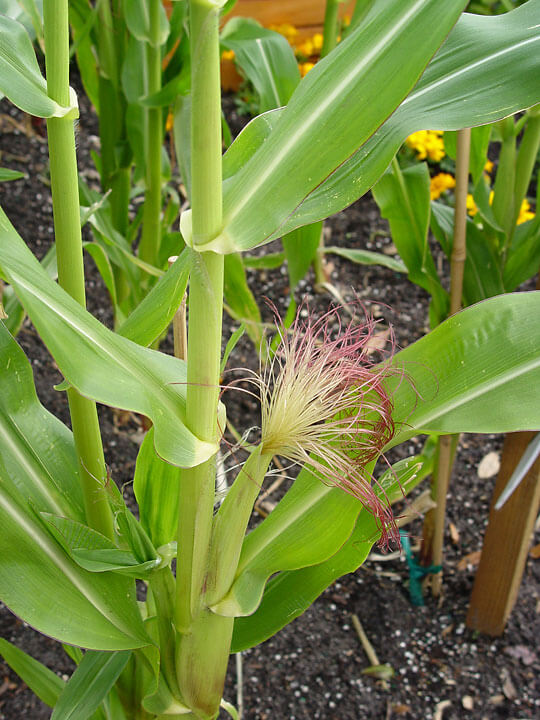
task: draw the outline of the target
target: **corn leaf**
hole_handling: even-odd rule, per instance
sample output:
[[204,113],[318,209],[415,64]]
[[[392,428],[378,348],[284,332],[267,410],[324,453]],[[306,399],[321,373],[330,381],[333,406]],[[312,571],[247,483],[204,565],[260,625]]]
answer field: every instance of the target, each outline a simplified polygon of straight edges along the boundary
[[537,393],[530,390],[540,386],[540,291],[498,296],[474,305],[451,317],[424,337],[395,355],[392,365],[411,379],[396,377],[389,384],[389,389],[394,391],[394,417],[399,429],[389,446],[394,446],[414,435],[433,432],[453,434],[461,432],[498,433],[537,429],[540,425],[540,406]]
[[75,93],[71,90],[70,107],[62,107],[48,96],[46,82],[41,73],[29,35],[23,25],[17,21],[5,15],[0,15],[0,93],[4,94],[12,103],[24,111],[32,115],[45,118],[70,116],[77,117],[78,113]]
[[220,36],[220,41],[223,46],[235,52],[235,62],[254,86],[259,96],[259,111],[264,112],[287,104],[294,90],[300,81],[300,73],[292,48],[284,37],[277,32],[264,28],[254,20],[243,18],[233,18],[226,25]]
[[[324,590],[342,575],[355,571],[365,560],[381,532],[369,510],[361,509],[356,523],[333,553],[322,562],[294,570],[289,569],[276,575],[266,584],[262,601],[253,614],[235,619],[232,647],[232,652],[237,652],[259,644],[273,635],[284,626],[303,613]],[[402,497],[402,485],[405,493],[413,489],[431,470],[432,460],[420,454],[397,463],[378,480],[391,503]],[[259,551],[262,557],[272,555],[268,550],[261,543]],[[334,523],[339,526],[339,519],[334,517]],[[272,518],[273,512],[261,526]],[[308,471],[303,470],[301,476]]]
[[199,440],[185,426],[186,365],[183,361],[140,346],[108,330],[51,280],[8,221],[4,213],[0,211],[0,269],[11,284],[65,377],[79,392],[99,402],[140,413],[151,418],[155,428],[155,444],[157,453],[169,462],[182,466],[198,465],[216,452],[217,444]]
[[[407,95],[467,4],[462,0],[449,0],[442,5],[436,0],[402,0],[398,5],[392,0],[381,0],[360,25],[302,80],[267,140],[238,172],[224,184],[224,228],[220,236],[207,247],[223,252],[245,249],[267,242],[273,236],[285,234],[282,229],[288,218],[309,195],[362,146]],[[190,237],[190,215],[184,212],[181,228],[185,239]]]
[[[212,609],[223,615],[243,616],[252,614],[259,605],[269,577],[278,572],[282,573],[320,564],[330,560],[354,536],[359,543],[368,542],[370,548],[380,535],[380,529],[368,510],[364,510],[360,501],[340,489],[323,484],[308,469],[304,468],[285,497],[262,523],[245,538],[235,581],[226,597]],[[382,497],[384,492],[389,502],[394,502],[402,496],[404,487],[407,492],[419,482],[424,458],[419,456],[397,463],[392,472],[385,473],[375,491]],[[293,605],[298,602],[298,596],[290,595],[289,602]],[[360,532],[354,529],[362,524],[364,536],[359,540]],[[366,515],[370,518],[369,522],[364,523],[360,520]],[[321,592],[323,588],[311,598],[310,603]]]
[[41,520],[22,495],[16,490],[0,461],[0,522],[2,529],[3,554],[0,563],[0,598],[12,611],[40,632],[70,644],[102,650],[112,650],[138,647],[149,644],[136,601],[134,580],[111,573],[91,573],[83,569],[70,558],[44,527]]
[[137,457],[134,479],[134,490],[140,510],[140,522],[156,548],[175,540],[177,528],[179,487],[180,481],[180,469],[165,462],[155,453],[153,435],[154,431],[151,427],[144,440]]
[[32,368],[23,351],[0,321],[0,429],[2,440],[0,444],[0,459],[6,472],[14,486],[40,509],[82,520],[84,516],[83,500],[78,478],[78,468],[72,434],[65,425],[40,404],[35,391]]
[[5,639],[0,638],[0,654],[8,665],[43,702],[50,707],[54,707],[65,685],[64,681],[48,668]]
[[537,28],[540,23],[540,0],[530,0],[512,12],[496,17],[482,17],[466,14],[462,16],[444,44],[428,66],[415,88],[379,129],[354,153],[305,198],[269,239],[280,236],[296,227],[316,221],[342,210],[364,194],[383,173],[406,137],[417,130],[426,129],[454,130],[491,123],[536,104],[540,101],[538,78],[540,74],[540,35]]
[[[348,119],[347,138],[359,137],[356,148],[324,175],[318,183],[298,182],[304,192],[290,212],[280,213],[281,205],[270,198],[275,184],[283,182],[274,174],[256,194],[264,205],[264,213],[270,228],[274,217],[274,230],[255,236],[252,227],[249,235],[226,226],[223,234],[232,237],[214,241],[217,250],[230,253],[232,245],[248,249],[282,236],[298,227],[318,221],[342,210],[363,195],[381,176],[406,137],[417,130],[426,129],[454,130],[490,123],[538,103],[540,95],[537,79],[540,74],[540,52],[534,51],[540,44],[537,27],[540,22],[540,0],[530,1],[508,14],[495,17],[462,16],[413,89],[389,118],[380,117],[379,127],[361,137],[360,126],[364,121],[364,105]],[[224,159],[224,187],[226,208],[245,201],[235,192],[250,168],[258,168],[258,160],[272,148],[277,154],[279,141],[278,131],[296,106],[295,98],[301,98],[305,80],[310,80],[315,89],[324,84],[325,72],[315,67],[299,86],[288,108],[271,111],[254,119],[238,137],[229,149]],[[330,122],[321,129],[317,140],[330,146],[335,124]],[[318,146],[314,144],[296,162],[294,178],[298,167],[304,167],[307,156],[318,157]],[[401,52],[405,53],[405,46],[398,43],[395,49],[397,66],[401,66]],[[418,45],[423,20],[419,17],[414,37]],[[342,45],[349,43],[362,31],[359,27]],[[430,37],[433,29],[427,26],[423,34]],[[263,216],[260,205],[254,212],[256,217]],[[335,57],[334,51],[322,64]],[[358,96],[363,102],[364,94],[360,89]],[[340,126],[336,139],[344,132]],[[183,222],[189,227],[189,218]]]
[[87,651],[82,660],[66,685],[51,716],[51,720],[86,720],[97,710],[131,657],[131,650],[110,653]]

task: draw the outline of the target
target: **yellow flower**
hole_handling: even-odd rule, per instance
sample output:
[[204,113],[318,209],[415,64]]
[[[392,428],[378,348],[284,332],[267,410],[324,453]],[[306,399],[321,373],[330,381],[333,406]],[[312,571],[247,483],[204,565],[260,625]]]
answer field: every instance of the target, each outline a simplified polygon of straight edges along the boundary
[[418,153],[418,159],[422,160],[427,159],[434,162],[439,162],[445,155],[444,142],[442,138],[442,131],[421,130],[414,133],[406,139],[406,145]]
[[518,225],[533,219],[535,217],[535,213],[531,211],[531,206],[527,199],[524,199],[521,205],[517,222]]
[[308,37],[301,45],[296,48],[296,53],[307,58],[311,57],[314,53],[314,46],[312,41]]
[[166,121],[165,132],[168,133],[172,131],[174,124],[174,115],[170,110],[169,112]]
[[473,198],[472,194],[467,194],[466,203],[467,213],[472,217],[474,217],[478,211],[478,208]]
[[310,62],[305,62],[303,63],[299,63],[299,68],[301,76],[304,77],[315,65],[314,63]]
[[235,54],[233,50],[224,50],[222,53],[221,58],[223,60],[233,61]]
[[443,192],[455,187],[456,182],[454,177],[450,174],[446,173],[440,173],[431,178],[430,185],[430,196],[432,200],[438,199]]
[[322,48],[323,42],[323,35],[320,33],[315,33],[311,39],[312,44],[314,49],[318,54]]
[[296,27],[289,23],[285,23],[278,25],[271,25],[269,29],[282,34],[292,45],[298,34],[298,31]]
[[488,159],[485,164],[484,168],[484,172],[489,174],[491,173],[493,169],[494,163]]

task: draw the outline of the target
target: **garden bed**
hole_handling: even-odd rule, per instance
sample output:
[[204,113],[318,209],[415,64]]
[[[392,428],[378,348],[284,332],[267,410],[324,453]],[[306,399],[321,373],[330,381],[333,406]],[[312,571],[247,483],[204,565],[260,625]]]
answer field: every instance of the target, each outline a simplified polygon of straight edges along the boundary
[[[415,608],[409,603],[407,565],[402,558],[369,561],[356,573],[345,577],[323,594],[310,610],[261,647],[243,654],[243,696],[245,720],[296,719],[354,720],[396,718],[455,720],[467,717],[482,719],[536,718],[540,713],[538,638],[540,634],[540,562],[529,556],[518,601],[502,638],[493,639],[477,635],[465,628],[466,613],[494,481],[477,477],[478,464],[488,452],[500,452],[501,437],[464,436],[460,446],[448,504],[448,520],[452,531],[447,533],[444,592],[439,602],[428,598],[424,608]],[[26,179],[0,186],[0,201],[7,215],[40,258],[52,242],[52,207],[47,182],[47,146],[15,109],[2,102],[0,118],[2,165],[25,172]],[[331,281],[345,301],[357,294],[384,323],[392,322],[398,346],[404,347],[426,333],[428,296],[402,276],[385,268],[356,266],[332,255]],[[367,197],[327,222],[332,244],[392,253],[391,243],[373,202]],[[140,424],[133,418],[116,415],[104,407],[100,410],[111,477],[121,486],[131,478],[141,433]],[[32,362],[39,396],[44,405],[67,422],[68,416],[64,394],[52,389],[61,377],[28,321],[18,338]],[[56,642],[38,635],[1,606],[0,634],[61,673],[70,674],[72,665]],[[0,690],[0,719],[47,718],[50,713],[3,663]],[[381,662],[390,664],[395,672],[386,689],[375,679],[361,673],[369,664],[352,623],[352,613],[358,616]],[[289,289],[283,270],[250,271],[250,283],[283,310]],[[228,392],[225,398],[230,419],[240,430],[258,424],[257,405],[240,393]],[[89,151],[95,144],[95,121],[87,104],[83,104],[79,129],[79,161],[87,179],[93,179]],[[91,261],[87,261],[89,309],[104,323],[112,322],[107,293]],[[246,339],[237,346],[230,366],[257,367],[256,352]],[[314,310],[324,311],[332,297],[315,293],[311,275],[299,288]],[[236,703],[236,665],[232,658],[224,697]],[[408,526],[413,544],[421,531],[421,519]],[[228,339],[233,325],[226,315],[224,337]],[[62,612],[62,598],[58,598],[58,611]]]

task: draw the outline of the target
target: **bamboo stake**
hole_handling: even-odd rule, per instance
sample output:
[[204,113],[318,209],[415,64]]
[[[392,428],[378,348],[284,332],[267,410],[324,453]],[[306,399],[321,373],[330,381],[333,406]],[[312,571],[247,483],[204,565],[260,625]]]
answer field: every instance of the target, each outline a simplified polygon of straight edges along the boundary
[[[471,130],[467,128],[458,131],[457,144],[454,235],[451,259],[450,286],[450,316],[461,310],[463,287],[463,277],[466,258],[466,201],[468,186]],[[432,484],[432,490],[437,507],[428,513],[424,525],[424,537],[421,555],[423,564],[441,566],[443,559],[443,547],[446,510],[446,500],[458,438],[449,435],[439,436],[437,462]],[[442,579],[442,570],[431,577],[432,594],[436,597],[440,594]]]

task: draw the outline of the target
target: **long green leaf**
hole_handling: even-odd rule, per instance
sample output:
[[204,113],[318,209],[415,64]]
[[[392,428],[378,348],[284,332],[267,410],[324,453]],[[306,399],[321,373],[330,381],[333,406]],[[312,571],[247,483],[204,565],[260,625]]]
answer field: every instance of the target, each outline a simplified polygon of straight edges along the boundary
[[178,502],[180,478],[180,469],[165,462],[154,451],[153,431],[152,427],[148,432],[141,446],[137,459],[134,478],[134,490],[140,510],[140,521],[156,548],[171,542],[176,538],[178,512]]
[[[323,562],[296,570],[281,572],[270,580],[266,586],[262,600],[256,611],[251,616],[236,618],[232,644],[232,652],[236,652],[253,646],[269,638],[285,625],[303,613],[322,592],[337,579],[343,575],[356,570],[365,560],[380,533],[374,518],[367,509],[362,509],[353,531],[342,545],[335,553]],[[398,462],[379,480],[390,502],[394,502],[402,496],[402,488],[406,493],[413,489],[431,470],[432,464],[431,458],[421,455]]]
[[8,665],[43,702],[50,707],[54,707],[65,686],[65,682],[48,668],[5,639],[0,638],[0,654]]
[[294,90],[300,81],[300,72],[292,48],[284,37],[278,33],[264,28],[254,20],[243,18],[233,18],[227,24],[221,34],[220,39],[221,44],[235,53],[235,61],[254,86],[259,96],[259,111],[264,112],[287,104]]
[[490,123],[529,107],[540,101],[538,78],[540,74],[540,35],[537,28],[540,23],[540,0],[530,0],[525,4],[508,14],[495,17],[482,17],[466,14],[462,16],[412,92],[372,137],[298,205],[295,211],[269,239],[277,237],[299,226],[314,222],[342,210],[363,195],[380,177],[407,136],[420,129],[454,130]]
[[96,711],[110,690],[131,657],[131,650],[109,653],[88,651],[66,685],[51,716],[51,720],[86,720]]
[[257,349],[261,346],[262,336],[262,322],[259,308],[248,284],[241,254],[229,254],[225,259],[224,276],[224,298],[229,312],[233,318],[245,324],[247,332]]
[[538,214],[534,221],[523,223],[516,227],[508,253],[507,260],[503,272],[504,287],[506,292],[510,292],[534,275],[540,270],[540,219]]
[[389,221],[393,241],[408,270],[409,279],[427,290],[433,299],[430,308],[430,321],[432,326],[439,324],[447,315],[449,302],[447,293],[442,287],[428,243],[428,235],[430,215],[430,186],[429,173],[426,162],[402,170],[394,165],[394,171],[385,173],[372,189],[373,195],[381,211],[381,215]]
[[4,213],[0,211],[0,268],[15,290],[66,379],[82,394],[109,405],[141,413],[151,418],[155,428],[155,444],[158,454],[169,462],[182,466],[198,465],[216,452],[217,443],[201,442],[185,426],[186,365],[183,361],[140,346],[108,330],[74,301],[55,283],[50,279],[8,221]]
[[309,268],[316,258],[320,243],[322,231],[322,221],[311,225],[300,228],[290,233],[282,238],[282,242],[287,262],[287,269],[289,280],[291,295],[298,284],[305,276]]
[[[150,28],[150,19],[148,3],[137,0],[124,0],[124,14],[127,26],[130,32],[137,40],[150,43],[152,39]],[[165,10],[162,4],[160,4],[159,21],[160,25],[158,45],[162,45],[166,41],[169,33],[169,24]]]
[[[491,238],[468,218],[466,228],[467,253],[465,263],[463,283],[463,305],[470,305],[474,303],[505,292],[501,271],[501,257],[494,246]],[[441,244],[446,255],[450,259],[453,243],[454,209],[440,203],[432,202],[432,212],[431,227],[434,234]]]
[[118,549],[111,541],[82,523],[48,513],[40,512],[41,516],[47,523],[53,537],[58,540],[72,559],[81,567],[91,572],[100,572],[113,571],[137,578],[145,578],[160,564],[158,558],[142,563],[135,556],[131,551]]
[[24,173],[7,168],[2,167],[0,170],[0,182],[4,182],[16,180],[25,177]]
[[537,429],[540,425],[540,404],[535,390],[540,384],[540,291],[497,296],[466,309],[450,318],[414,344],[397,353],[392,362],[393,366],[408,375],[410,379],[395,377],[389,385],[394,391],[394,418],[400,428],[389,445],[393,446],[416,434],[432,432],[453,434],[461,432],[497,433]]
[[46,82],[41,73],[30,38],[26,30],[22,24],[4,15],[0,15],[0,92],[8,97],[11,102],[24,111],[35,116],[47,118],[54,117],[78,116],[76,95],[70,90],[70,107],[62,107],[48,96]]
[[0,598],[11,610],[39,631],[66,643],[102,650],[112,650],[139,647],[149,643],[136,602],[134,581],[111,573],[96,574],[85,571],[66,555],[63,549],[44,528],[41,521],[22,495],[14,488],[0,462],[0,525],[2,529],[2,557],[0,561]]
[[84,516],[82,496],[78,479],[78,467],[72,435],[63,423],[45,409],[39,402],[35,391],[32,368],[23,352],[0,321],[0,459],[10,480],[19,491],[40,509],[82,520]]
[[[484,172],[492,129],[492,125],[483,125],[472,129],[471,134],[470,155],[469,162],[470,168],[469,168],[474,186],[478,183]],[[457,132],[453,131],[447,131],[444,136],[444,145],[446,154],[455,160],[457,153]]]
[[324,248],[324,253],[335,254],[341,256],[355,263],[366,265],[380,265],[388,268],[396,272],[403,273],[407,273],[407,268],[401,261],[383,254],[366,250],[351,248],[344,248],[336,246],[328,246]]
[[171,322],[181,302],[185,292],[192,264],[192,253],[187,247],[169,269],[158,281],[137,307],[132,312],[118,330],[119,334],[143,346],[149,346],[164,332]]
[[[273,512],[253,531],[247,536],[244,542],[237,572],[237,577],[230,591],[213,610],[224,615],[244,616],[252,614],[259,605],[268,578],[278,572],[289,571],[320,564],[335,555],[346,542],[353,532],[360,512],[361,518],[366,511],[372,520],[371,534],[363,538],[373,544],[381,534],[375,520],[362,506],[359,500],[339,489],[322,484],[308,469],[304,468],[289,491]],[[382,497],[393,503],[417,484],[425,458],[418,456],[399,463],[390,471],[384,474],[375,490]]]
[[308,470],[304,469],[287,494],[265,521],[246,537],[242,550],[236,580],[227,596],[212,609],[217,613],[230,616],[250,615],[259,604],[267,579],[275,572],[294,569],[318,563],[333,555],[351,533],[362,506],[358,500],[339,489],[326,486]]
[[[443,4],[435,0],[380,0],[361,25],[311,71],[300,83],[270,136],[240,171],[224,184],[223,233],[207,246],[225,252],[253,247],[269,240],[276,232],[281,236],[281,227],[300,204],[365,142],[394,110],[412,88],[466,5],[463,0],[448,0]],[[190,215],[184,212],[181,228],[185,239],[190,237]]]

